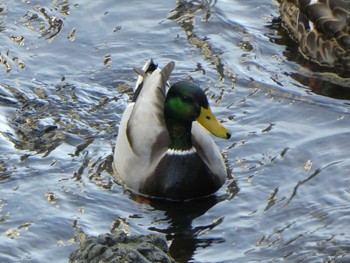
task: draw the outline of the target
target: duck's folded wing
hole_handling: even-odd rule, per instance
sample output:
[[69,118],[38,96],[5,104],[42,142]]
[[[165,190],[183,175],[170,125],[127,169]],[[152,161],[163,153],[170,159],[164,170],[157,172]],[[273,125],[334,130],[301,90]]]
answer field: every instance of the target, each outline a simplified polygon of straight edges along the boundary
[[196,121],[192,125],[192,142],[197,152],[202,159],[216,176],[220,179],[222,183],[226,180],[227,172],[225,164],[223,158],[219,149],[206,129],[200,124]]
[[126,133],[130,146],[135,154],[139,156],[151,156],[157,153],[159,148],[164,148],[168,143],[168,136],[165,124],[164,117],[165,87],[171,73],[174,68],[175,62],[170,62],[161,70],[157,68],[149,75],[144,73],[142,89],[139,92],[129,119],[126,129]]

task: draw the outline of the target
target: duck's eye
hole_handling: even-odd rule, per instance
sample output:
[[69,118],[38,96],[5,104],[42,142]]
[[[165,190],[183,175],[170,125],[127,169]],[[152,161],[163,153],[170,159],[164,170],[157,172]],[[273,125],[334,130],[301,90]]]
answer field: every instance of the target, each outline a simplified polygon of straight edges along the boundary
[[183,98],[183,102],[184,101],[187,103],[192,103],[193,102],[192,98],[188,97],[189,96],[184,96]]
[[204,117],[208,120],[211,120],[211,117],[208,115],[207,115]]

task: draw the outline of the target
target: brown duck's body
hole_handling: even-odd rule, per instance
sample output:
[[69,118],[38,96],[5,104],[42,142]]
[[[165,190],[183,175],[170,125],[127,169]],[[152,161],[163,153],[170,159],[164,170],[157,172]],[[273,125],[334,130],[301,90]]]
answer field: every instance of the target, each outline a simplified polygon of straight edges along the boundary
[[350,1],[340,0],[278,0],[280,3],[280,12],[283,25],[288,31],[292,38],[298,42],[300,52],[306,57],[312,61],[324,66],[330,67],[334,67],[341,70],[350,71]]

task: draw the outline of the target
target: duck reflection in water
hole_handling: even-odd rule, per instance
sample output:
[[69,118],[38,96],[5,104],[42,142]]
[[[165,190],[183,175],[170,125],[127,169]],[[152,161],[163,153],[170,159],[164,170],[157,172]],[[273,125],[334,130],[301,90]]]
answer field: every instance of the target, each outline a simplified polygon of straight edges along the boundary
[[213,244],[217,243],[221,243],[225,241],[223,238],[202,238],[202,235],[206,233],[222,223],[225,217],[218,217],[210,223],[205,225],[195,226],[192,225],[193,221],[201,216],[214,207],[214,206],[223,201],[232,199],[238,193],[239,189],[235,181],[232,179],[227,187],[227,193],[222,195],[212,195],[207,197],[185,201],[172,201],[160,199],[150,199],[131,193],[131,198],[136,202],[149,205],[151,210],[158,211],[164,211],[164,218],[157,219],[157,225],[163,225],[164,229],[156,226],[149,227],[149,230],[158,232],[164,234],[167,240],[171,242],[169,253],[176,261],[181,263],[190,261],[198,248],[204,248],[209,247]]

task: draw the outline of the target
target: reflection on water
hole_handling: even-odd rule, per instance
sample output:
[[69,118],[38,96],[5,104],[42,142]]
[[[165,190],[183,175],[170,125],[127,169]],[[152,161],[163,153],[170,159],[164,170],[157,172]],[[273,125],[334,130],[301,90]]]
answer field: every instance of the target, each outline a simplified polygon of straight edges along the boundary
[[238,188],[235,180],[231,179],[227,194],[220,196],[211,196],[204,198],[182,202],[181,201],[177,202],[162,200],[151,200],[145,199],[139,196],[131,195],[136,202],[146,203],[151,207],[150,212],[152,212],[152,210],[164,212],[164,218],[158,219],[157,222],[157,226],[153,226],[149,227],[149,230],[165,234],[166,238],[171,241],[170,249],[170,253],[177,262],[188,262],[193,258],[195,253],[198,248],[203,248],[210,247],[212,244],[225,242],[225,240],[221,238],[206,238],[202,237],[204,234],[222,223],[224,217],[220,216],[208,225],[193,226],[193,221],[197,218],[203,215],[213,207],[219,203],[232,198],[238,193]]
[[196,33],[194,29],[194,24],[197,13],[203,19],[201,20],[205,22],[209,21],[211,14],[211,8],[215,8],[216,1],[211,2],[203,1],[203,2],[176,0],[176,8],[170,12],[168,18],[177,22],[185,32],[189,42],[190,43],[197,48],[202,51],[203,56],[207,59],[212,61],[215,66],[221,80],[225,79],[224,78],[224,67],[221,61],[220,55],[215,51],[206,37],[199,37]]
[[[347,173],[350,169],[349,148],[349,82],[344,74],[340,77],[311,65],[298,55],[297,49],[273,19],[279,14],[276,4],[271,0],[233,1],[147,1],[92,1],[81,3],[70,1],[0,1],[0,110],[0,232],[0,262],[67,262],[68,255],[78,247],[74,237],[74,221],[90,236],[105,233],[122,220],[130,233],[143,234],[157,232],[165,235],[171,245],[171,254],[180,262],[333,262],[348,262],[350,251],[348,223],[350,210],[350,187]],[[216,142],[223,151],[231,177],[215,196],[183,203],[140,201],[113,181],[111,162],[121,114],[130,100],[130,91],[136,78],[132,68],[142,65],[150,56],[161,66],[171,60],[177,61],[171,83],[183,77],[196,79],[206,92],[215,113],[233,133],[232,140]]]
[[214,222],[208,225],[196,227],[192,226],[192,221],[206,212],[219,201],[214,198],[181,203],[152,203],[151,205],[154,209],[165,212],[164,218],[160,221],[166,223],[167,227],[166,228],[150,227],[149,230],[156,231],[165,234],[168,240],[171,240],[170,253],[177,262],[187,262],[192,259],[195,252],[198,247],[207,247],[216,242],[224,242],[221,239],[201,238],[201,233],[209,230],[220,224],[223,218],[219,218]]
[[[42,37],[43,37],[49,42],[50,42],[60,33],[63,26],[63,21],[59,18],[53,15],[50,15],[46,9],[42,7],[38,6],[36,6],[34,12],[30,12],[26,14],[23,18],[23,23],[29,28],[35,31],[39,31],[40,32]],[[66,15],[69,13],[65,13]]]
[[[308,77],[299,73],[291,73],[290,76],[294,79],[310,89],[313,92],[320,95],[343,100],[350,100],[350,79],[341,79],[342,83],[340,84],[333,83],[331,80],[324,80],[318,76],[312,76]],[[334,80],[336,81],[339,78],[335,76]]]

